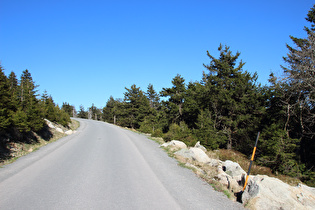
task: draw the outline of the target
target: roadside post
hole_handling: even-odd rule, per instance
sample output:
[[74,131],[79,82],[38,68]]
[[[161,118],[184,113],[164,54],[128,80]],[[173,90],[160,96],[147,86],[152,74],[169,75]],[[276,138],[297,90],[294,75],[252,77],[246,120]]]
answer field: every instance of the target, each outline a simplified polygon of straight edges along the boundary
[[254,158],[255,154],[258,141],[260,133],[259,131],[256,138],[256,140],[255,145],[253,151],[250,161],[249,169],[248,170],[245,181],[243,189],[240,192],[236,193],[237,201],[241,203],[242,203],[242,195],[247,185],[248,180],[251,168]]

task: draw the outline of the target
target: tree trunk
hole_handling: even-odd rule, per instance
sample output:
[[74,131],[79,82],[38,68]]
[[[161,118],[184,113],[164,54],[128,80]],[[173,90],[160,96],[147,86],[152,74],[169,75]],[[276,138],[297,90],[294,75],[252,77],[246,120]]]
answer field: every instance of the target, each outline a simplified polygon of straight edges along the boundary
[[182,103],[180,103],[178,107],[179,107],[179,113],[180,119],[181,121],[182,113]]
[[287,133],[288,138],[289,136],[289,132],[287,128],[289,123],[290,115],[290,104],[288,104],[287,107],[287,118],[284,129]]
[[232,141],[231,132],[229,129],[228,134],[228,139],[227,148],[228,150],[232,149]]

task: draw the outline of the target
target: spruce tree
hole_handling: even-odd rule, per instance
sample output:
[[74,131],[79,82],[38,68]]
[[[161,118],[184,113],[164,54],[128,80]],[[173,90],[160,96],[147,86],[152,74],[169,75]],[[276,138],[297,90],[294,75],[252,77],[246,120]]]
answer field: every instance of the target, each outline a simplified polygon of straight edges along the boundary
[[225,135],[222,131],[219,131],[216,129],[212,114],[211,113],[208,109],[204,109],[206,110],[201,110],[197,120],[196,123],[197,128],[193,131],[195,135],[202,145],[206,146],[208,148],[213,150],[217,149],[225,143],[227,139]]
[[304,38],[299,38],[291,36],[290,37],[296,47],[292,47],[287,44],[288,52],[287,56],[283,58],[287,66],[282,66],[286,75],[286,76],[281,82],[282,89],[281,90],[281,101],[283,106],[285,106],[286,120],[284,128],[287,134],[288,138],[298,139],[300,141],[296,144],[301,146],[296,150],[301,162],[306,164],[307,170],[314,168],[315,156],[315,101],[315,59],[314,55],[315,47],[315,4],[308,13],[306,19],[311,25],[311,27],[303,27],[308,37]]
[[57,122],[57,114],[55,108],[56,105],[55,104],[51,96],[48,96],[47,91],[43,91],[45,92],[42,94],[40,103],[43,114],[45,119],[49,119],[48,120],[53,122]]
[[71,120],[69,114],[64,110],[57,105],[54,108],[56,115],[56,122],[60,124],[65,127],[68,127],[70,122],[71,122]]
[[11,94],[12,104],[13,102],[15,106],[17,106],[19,102],[18,99],[18,92],[19,88],[18,84],[18,80],[15,73],[12,71],[9,76],[8,78]]
[[147,90],[146,94],[150,102],[150,107],[156,109],[156,110],[158,109],[160,105],[159,101],[160,99],[159,100],[159,95],[157,93],[154,89],[152,84],[149,84]]
[[124,120],[128,127],[135,128],[139,128],[140,124],[143,120],[145,116],[149,113],[150,107],[149,101],[144,92],[138,87],[135,86],[137,85],[132,85],[130,89],[126,88],[124,89],[128,90],[124,93]]
[[172,81],[173,87],[169,88],[163,88],[161,92],[160,93],[161,97],[168,97],[168,100],[163,102],[170,120],[171,120],[171,123],[175,123],[179,124],[183,119],[183,108],[184,100],[186,92],[185,80],[182,76],[178,74],[178,75],[174,77]]
[[246,71],[243,71],[244,62],[240,61],[236,67],[236,63],[240,55],[238,51],[234,56],[229,48],[220,44],[218,49],[220,53],[219,58],[215,58],[208,51],[207,54],[210,59],[210,65],[204,65],[210,72],[203,74],[202,84],[204,85],[203,102],[203,110],[209,109],[213,117],[212,118],[215,124],[215,129],[219,130],[225,134],[227,138],[226,146],[228,150],[234,147],[238,147],[246,145],[243,141],[248,141],[252,138],[246,133],[250,133],[249,126],[255,129],[253,122],[256,121],[254,113],[258,110],[260,104],[256,102],[257,94],[256,79],[257,81],[257,74],[252,75]]
[[1,64],[0,66],[0,132],[8,128],[11,124],[12,119],[11,117],[12,105],[11,96],[10,87],[8,79],[4,73]]
[[88,112],[86,112],[84,106],[82,105],[80,105],[79,110],[77,117],[85,119],[89,118],[88,117]]
[[119,101],[114,99],[111,95],[107,102],[105,107],[103,109],[103,120],[109,123],[111,123],[116,124],[117,122],[119,110],[119,106],[120,102]]
[[100,109],[98,109],[93,103],[92,105],[89,109],[89,111],[90,115],[91,115],[89,119],[100,120],[101,118],[101,113]]
[[[27,126],[25,131],[29,131],[30,130],[34,131],[38,131],[42,129],[45,123],[43,119],[43,113],[40,106],[39,101],[36,97],[37,97],[37,92],[36,88],[38,87],[34,82],[32,78],[31,74],[27,69],[22,73],[20,81],[20,92],[21,108],[20,112],[21,111],[25,112],[26,116]],[[21,117],[25,116],[23,114],[19,116]],[[23,119],[23,122],[25,122],[25,119]]]
[[203,111],[203,107],[205,106],[204,101],[202,100],[204,92],[204,87],[198,82],[190,82],[187,86],[187,88],[185,96],[185,100],[183,106],[183,118],[186,124],[192,129],[197,129],[197,124],[199,114]]
[[75,112],[76,114],[75,109],[75,107],[66,102],[63,102],[63,104],[61,108],[63,110],[70,116],[73,117],[75,117]]
[[142,132],[149,133],[153,133],[158,129],[162,130],[158,122],[158,112],[160,111],[160,107],[159,96],[155,90],[154,89],[152,84],[149,84],[147,90],[146,95],[149,101],[149,105],[150,105],[149,109],[146,115],[140,124],[140,126],[139,130]]

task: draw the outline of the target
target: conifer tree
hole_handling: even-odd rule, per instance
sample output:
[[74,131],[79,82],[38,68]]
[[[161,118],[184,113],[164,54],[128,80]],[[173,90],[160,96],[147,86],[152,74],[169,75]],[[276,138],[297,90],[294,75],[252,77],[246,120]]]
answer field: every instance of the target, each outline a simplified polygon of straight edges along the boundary
[[200,114],[204,106],[203,95],[205,93],[204,88],[199,82],[190,82],[187,87],[184,104],[183,105],[183,118],[188,127],[192,129],[196,129],[198,127],[196,123],[197,123],[199,114]]
[[[315,48],[315,28],[310,29],[306,26],[305,29],[308,35],[306,39],[299,39],[291,36],[292,41],[296,44],[296,48],[291,47],[287,45],[289,52],[287,56],[288,57],[284,57],[284,61],[288,64],[288,68],[283,66],[284,71],[287,75],[284,81],[287,85],[287,89],[286,93],[288,102],[287,106],[291,108],[291,113],[296,115],[298,117],[301,136],[305,135],[314,136],[315,132],[312,125],[315,125],[315,114],[314,110],[315,102],[315,58],[314,54]],[[307,20],[315,21],[313,19],[315,12],[315,5],[309,13]]]
[[56,115],[56,122],[60,124],[65,127],[69,127],[68,126],[71,121],[69,114],[58,106],[57,104],[54,108]]
[[88,112],[86,112],[84,106],[82,105],[80,105],[78,115],[79,118],[87,119],[88,117]]
[[114,96],[110,96],[110,97],[107,102],[105,107],[103,109],[103,120],[110,123],[117,124],[117,121],[119,117],[120,109],[122,103],[121,101],[117,99],[116,101],[113,97]]
[[91,116],[90,117],[89,119],[100,120],[101,118],[101,112],[94,104],[94,102],[90,108],[89,107],[89,112]]
[[69,104],[70,103],[63,102],[63,104],[61,108],[63,110],[70,116],[73,117],[75,117],[76,114],[75,107]]
[[19,102],[18,99],[18,80],[15,73],[12,71],[9,76],[8,78],[9,82],[9,83],[11,94],[12,104],[13,102],[16,107]]
[[146,94],[150,102],[150,107],[156,109],[156,110],[158,109],[160,105],[159,101],[160,99],[159,100],[159,95],[157,93],[154,89],[152,84],[149,84],[147,89],[147,93]]
[[55,104],[51,96],[48,96],[47,91],[44,91],[41,98],[41,106],[44,117],[44,118],[49,120],[53,122],[57,122],[57,114],[55,108],[56,105]]
[[298,151],[298,139],[293,138],[289,135],[288,131],[289,127],[288,123],[287,106],[282,102],[286,99],[283,94],[283,90],[287,89],[287,85],[278,81],[274,74],[270,74],[270,86],[265,88],[264,92],[265,96],[265,102],[266,112],[261,123],[262,125],[262,130],[261,135],[259,140],[260,144],[259,148],[257,152],[257,163],[271,168],[273,171],[295,176],[299,173],[298,160],[296,154],[297,149]]
[[195,135],[202,145],[203,145],[212,150],[217,149],[221,146],[224,145],[227,139],[225,133],[216,129],[211,112],[207,109],[204,110],[201,110],[197,120],[195,124],[197,126],[194,132]]
[[149,109],[146,115],[140,124],[140,126],[139,130],[142,132],[149,133],[153,133],[158,129],[162,130],[163,129],[159,126],[158,119],[158,113],[160,110],[160,106],[159,97],[155,90],[154,89],[152,84],[149,84],[147,90],[146,95],[149,101],[149,105],[150,105]]
[[208,109],[212,114],[216,129],[221,131],[226,134],[227,140],[226,147],[231,150],[232,146],[237,147],[241,144],[246,145],[239,141],[241,134],[243,141],[251,139],[246,134],[248,127],[254,125],[255,117],[251,114],[256,112],[259,105],[256,101],[257,94],[256,93],[256,87],[255,83],[257,79],[257,74],[251,75],[247,71],[243,72],[244,63],[241,60],[236,67],[236,63],[241,53],[237,52],[234,56],[227,46],[223,47],[220,43],[219,49],[220,55],[218,59],[214,57],[208,52],[206,53],[210,59],[210,65],[204,65],[209,71],[208,75],[204,72],[202,82],[204,84],[205,90],[203,101],[204,103],[203,109]]
[[149,101],[144,92],[134,85],[132,85],[130,89],[126,88],[124,88],[128,91],[124,93],[124,115],[125,123],[126,123],[128,127],[134,128],[138,128],[141,127],[139,123],[143,121],[144,117],[148,114],[150,108]]
[[165,107],[166,107],[166,111],[169,116],[169,118],[171,121],[171,123],[175,123],[179,124],[183,119],[183,108],[184,100],[186,92],[185,82],[184,78],[180,75],[178,73],[178,75],[174,77],[172,81],[173,87],[171,88],[163,88],[160,94],[163,97],[168,97],[168,100],[163,102]]
[[[27,125],[25,131],[31,131],[29,130],[37,131],[41,130],[44,126],[43,113],[41,110],[38,99],[36,97],[37,87],[33,81],[32,77],[29,71],[27,69],[22,73],[20,81],[20,89],[21,111],[25,112]],[[23,114],[19,117],[23,117],[24,115]],[[23,122],[25,122],[25,119],[23,119]]]
[[296,139],[300,140],[297,144],[299,149],[297,150],[302,163],[305,163],[307,168],[310,169],[314,168],[315,156],[315,86],[315,59],[314,55],[315,47],[315,4],[307,14],[306,20],[311,24],[310,28],[305,26],[304,29],[307,35],[307,38],[299,38],[290,36],[296,47],[292,47],[287,44],[289,52],[284,60],[287,65],[282,67],[286,75],[286,76],[281,82],[282,89],[281,90],[281,101],[283,106],[285,106],[286,120],[284,128],[287,134],[288,138]]
[[11,118],[11,111],[13,107],[12,106],[11,100],[10,87],[8,79],[4,73],[1,64],[0,66],[0,132],[8,128],[11,124],[12,119]]

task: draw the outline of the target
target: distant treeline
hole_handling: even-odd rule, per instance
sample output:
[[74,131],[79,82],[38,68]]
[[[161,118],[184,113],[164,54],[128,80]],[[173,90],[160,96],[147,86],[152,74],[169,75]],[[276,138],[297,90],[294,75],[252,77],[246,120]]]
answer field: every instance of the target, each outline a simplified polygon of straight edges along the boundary
[[209,149],[225,148],[237,150],[245,154],[250,155],[253,148],[257,132],[261,131],[257,152],[256,162],[262,165],[270,167],[273,171],[292,176],[297,177],[311,185],[315,186],[315,170],[314,166],[315,160],[315,58],[314,54],[315,46],[315,6],[308,13],[306,20],[313,24],[311,28],[305,27],[307,38],[303,39],[291,37],[296,47],[287,46],[289,53],[284,59],[287,65],[283,67],[285,76],[277,79],[274,74],[270,74],[270,86],[262,86],[257,83],[257,74],[251,74],[243,70],[244,63],[238,60],[240,53],[233,54],[227,46],[220,45],[218,49],[220,53],[219,57],[215,59],[208,51],[209,64],[204,66],[206,70],[199,82],[185,83],[185,79],[180,75],[175,76],[172,81],[173,87],[165,88],[158,94],[150,83],[145,93],[136,85],[126,88],[123,99],[115,99],[111,96],[104,109],[97,109],[93,104],[87,113],[82,105],[77,116],[81,117],[102,120],[122,126],[137,129],[143,132],[150,133],[154,136],[162,137],[166,140],[176,139],[185,141],[188,145],[194,145],[198,140]]

